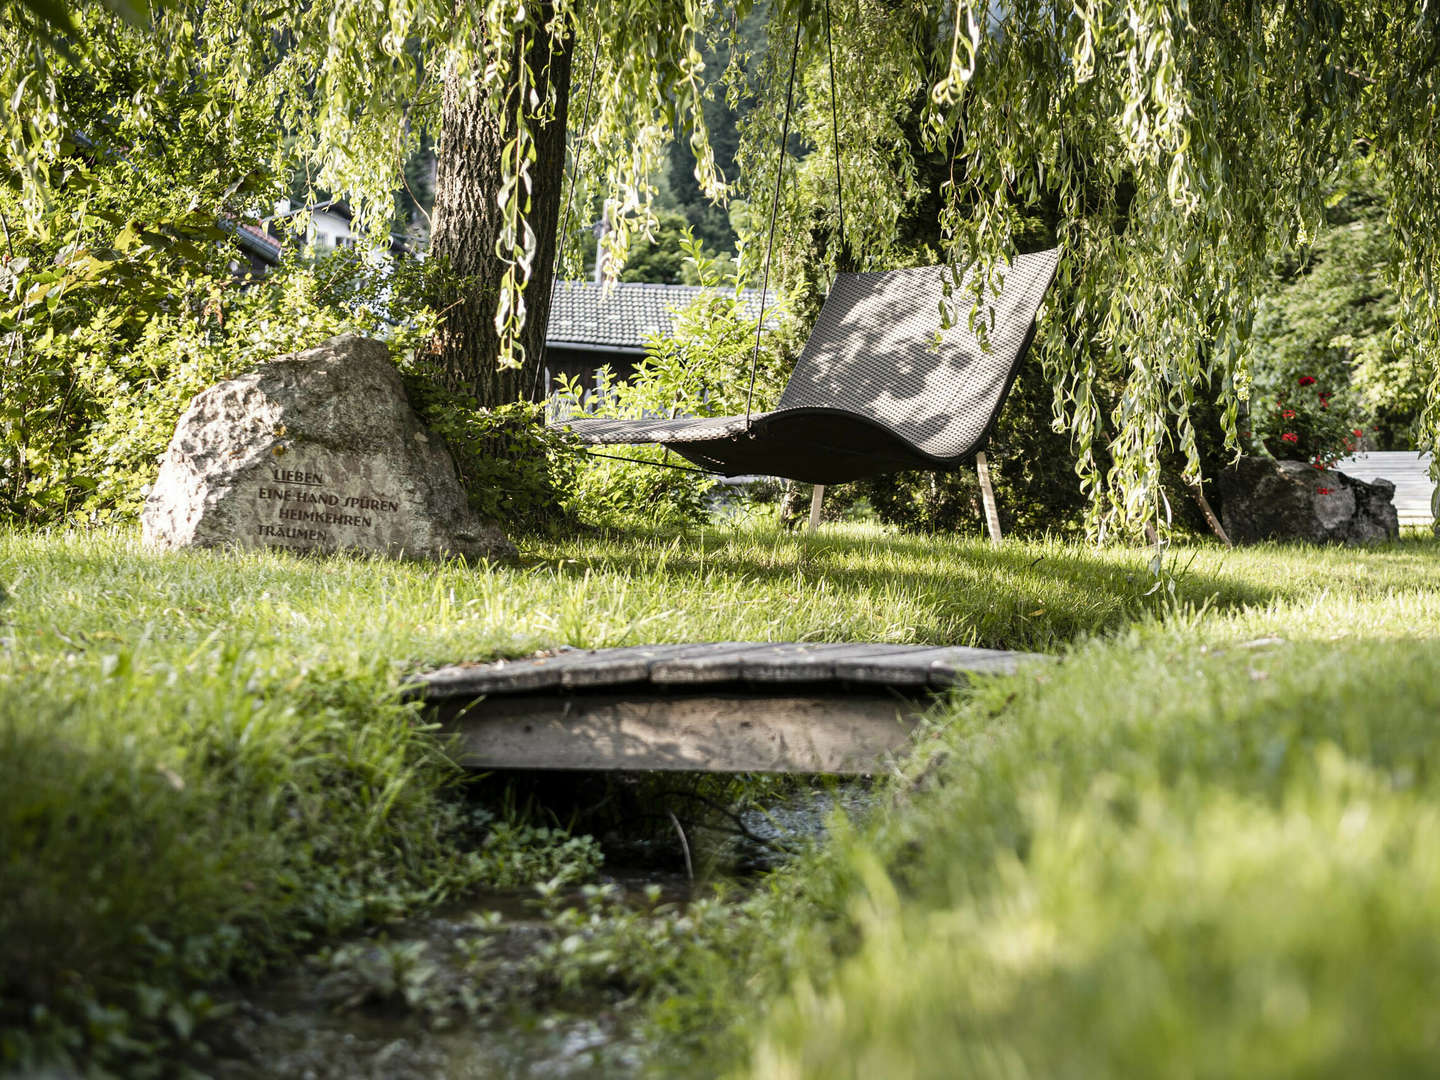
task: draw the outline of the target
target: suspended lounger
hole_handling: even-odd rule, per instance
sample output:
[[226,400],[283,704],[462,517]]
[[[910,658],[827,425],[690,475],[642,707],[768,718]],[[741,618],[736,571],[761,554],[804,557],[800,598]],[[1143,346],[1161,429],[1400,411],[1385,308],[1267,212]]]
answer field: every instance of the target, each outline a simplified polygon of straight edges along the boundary
[[[1059,252],[1053,249],[1017,257],[1005,273],[1000,295],[986,298],[994,318],[985,347],[967,323],[941,330],[944,267],[838,274],[775,411],[752,414],[748,397],[745,415],[719,418],[572,419],[551,426],[568,427],[586,445],[663,444],[706,470],[726,475],[765,474],[825,486],[908,469],[941,469],[977,463],[994,540],[999,531],[982,450],[1033,336],[1038,308],[1056,272]],[[803,20],[797,14],[761,287],[761,324],[768,285]],[[847,254],[833,57],[829,65],[839,250]],[[830,53],[830,14],[828,0],[823,5],[827,57]],[[814,528],[821,491],[816,491],[811,521]],[[759,352],[758,326],[750,385]]]
[[941,330],[942,267],[931,267],[838,275],[775,411],[720,418],[576,419],[560,422],[588,445],[660,443],[707,470],[727,475],[759,473],[825,486],[908,469],[943,469],[972,464],[984,445],[1033,337],[1037,312],[1058,264],[1058,249],[1018,256],[1005,273],[1001,295],[990,298],[995,319],[985,348],[966,320]]

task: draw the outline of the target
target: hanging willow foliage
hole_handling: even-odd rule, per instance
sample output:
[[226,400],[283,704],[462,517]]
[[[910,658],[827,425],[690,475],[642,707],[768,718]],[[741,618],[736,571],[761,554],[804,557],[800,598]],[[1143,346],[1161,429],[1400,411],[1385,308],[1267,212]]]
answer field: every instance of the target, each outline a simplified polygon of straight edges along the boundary
[[[1072,435],[1097,517],[1135,524],[1158,515],[1160,452],[1174,443],[1200,473],[1191,410],[1203,394],[1219,400],[1232,446],[1238,408],[1249,392],[1245,341],[1269,261],[1313,236],[1339,170],[1361,157],[1384,178],[1396,239],[1391,269],[1406,299],[1405,333],[1420,356],[1433,359],[1440,336],[1436,246],[1440,233],[1440,32],[1433,9],[1412,0],[950,0],[831,0],[847,235],[862,263],[884,265],[901,215],[918,199],[916,148],[950,161],[934,238],[957,283],[975,265],[978,300],[1038,217],[1064,252],[1036,348],[1055,388],[1054,423]],[[577,66],[570,110],[572,159],[582,160],[573,220],[588,222],[597,203],[609,226],[603,256],[612,272],[650,221],[650,182],[672,137],[691,141],[703,191],[720,200],[731,190],[752,202],[774,182],[787,49],[747,57],[735,29],[750,11],[750,0],[615,0],[460,4],[427,0],[353,0],[266,9],[243,0],[213,0],[159,9],[152,26],[138,31],[98,4],[76,6],[76,65],[104,50],[77,45],[140,32],[153,42],[154,67],[114,121],[117,132],[147,122],[147,97],[178,81],[211,87],[211,106],[196,122],[223,124],[235,99],[271,106],[322,187],[348,193],[374,228],[383,228],[405,156],[438,124],[441,85],[453,78],[480,89],[496,113],[523,100],[497,198],[508,223],[496,245],[509,270],[496,301],[503,363],[512,363],[529,264],[556,224],[526,220],[535,132],[557,105],[529,88],[549,84],[524,68],[522,44],[540,34],[571,43]],[[56,73],[61,61],[32,2],[5,1],[0,49],[21,59],[1,73],[8,161],[36,201],[71,123]],[[829,80],[822,0],[773,0],[768,9],[770,41],[789,41],[798,19],[803,31],[796,127],[806,150],[782,187],[782,227],[793,240],[835,224]],[[700,106],[707,91],[752,100],[736,179],[717,174]],[[704,71],[700,45],[729,28],[731,70]],[[1423,420],[1430,439],[1440,432],[1440,363]],[[957,297],[955,318],[985,318],[985,309]],[[1119,383],[1118,401],[1101,406],[1101,382]]]

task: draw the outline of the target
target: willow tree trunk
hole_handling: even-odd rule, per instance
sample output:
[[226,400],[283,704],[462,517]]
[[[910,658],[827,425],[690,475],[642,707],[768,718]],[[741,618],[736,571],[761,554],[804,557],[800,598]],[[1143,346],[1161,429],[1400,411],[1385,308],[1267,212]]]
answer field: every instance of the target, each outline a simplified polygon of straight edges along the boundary
[[[556,251],[556,235],[564,173],[572,37],[554,51],[547,36],[541,35],[527,47],[526,58],[542,100],[551,82],[556,96],[555,117],[537,131],[529,210],[525,217],[536,236],[537,248],[525,294],[527,317],[519,342],[525,353],[521,368],[500,368],[497,362],[499,343],[495,322],[500,283],[508,266],[496,252],[503,222],[498,197],[502,182],[502,148],[514,131],[518,99],[508,104],[502,121],[492,116],[477,94],[468,93],[453,80],[446,88],[442,105],[442,131],[438,149],[431,254],[448,266],[447,279],[464,283],[436,296],[445,312],[433,345],[450,389],[474,394],[482,406],[494,406],[529,396],[542,358],[551,297]],[[543,25],[552,16],[547,2],[540,20]]]

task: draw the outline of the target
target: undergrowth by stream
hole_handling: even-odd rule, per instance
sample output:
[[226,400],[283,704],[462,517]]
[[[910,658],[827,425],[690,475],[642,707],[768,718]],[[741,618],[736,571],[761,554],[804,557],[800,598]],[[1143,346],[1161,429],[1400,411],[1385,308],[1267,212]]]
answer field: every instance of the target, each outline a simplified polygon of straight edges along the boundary
[[[0,870],[0,1063],[21,1070],[52,1062],[134,1076],[205,1067],[207,1042],[233,996],[396,924],[479,892],[560,880],[597,884],[593,841],[542,815],[506,814],[496,778],[475,780],[492,795],[477,800],[417,707],[397,691],[403,674],[447,662],[519,655],[543,648],[705,640],[866,640],[1077,651],[1043,681],[1004,683],[938,712],[935,742],[861,840],[833,842],[698,924],[646,914],[633,925],[599,893],[597,921],[555,938],[582,943],[545,959],[569,991],[618,979],[646,1009],[646,1059],[658,1069],[672,1052],[712,1070],[771,1060],[785,1076],[812,1037],[861,1050],[860,1033],[824,1030],[800,986],[847,994],[846,956],[865,957],[865,908],[894,880],[898,926],[910,927],[911,911],[948,910],[971,884],[997,881],[996,859],[1028,857],[1042,820],[1070,823],[1111,764],[1100,751],[1124,717],[1164,718],[1183,705],[1197,733],[1254,727],[1261,764],[1274,743],[1288,778],[1335,742],[1356,767],[1377,768],[1380,727],[1286,737],[1280,685],[1312,708],[1352,708],[1378,700],[1382,667],[1329,663],[1327,650],[1405,639],[1406,678],[1390,712],[1425,709],[1425,652],[1440,623],[1440,570],[1431,543],[1407,542],[1365,554],[1274,548],[1228,553],[1207,546],[1173,556],[1174,589],[1159,589],[1143,554],[1044,541],[1004,546],[842,527],[816,539],[756,530],[598,537],[532,546],[519,567],[416,566],[366,558],[295,558],[279,552],[146,554],[129,533],[0,534]],[[1093,706],[1059,793],[1045,794],[1053,754],[1012,738],[1046,717]],[[1207,807],[1227,766],[1186,764],[1182,741],[1144,737],[1122,759],[1166,763],[1168,777]],[[1014,745],[1013,788],[1056,807],[1045,819],[998,778],[979,788],[957,768],[982,748]],[[1216,668],[1215,653],[1248,639],[1284,639],[1262,663]],[[752,1060],[747,1036],[762,1002],[785,1000],[775,1021]],[[908,883],[959,874],[933,902],[914,908]],[[911,790],[990,791],[973,807],[925,800]],[[1428,728],[1414,726],[1409,767],[1426,777]],[[1233,782],[1244,798],[1280,799],[1273,788]],[[607,970],[609,952],[639,958],[623,975]],[[1321,703],[1315,686],[1341,688]],[[1184,832],[1209,817],[1182,816]]]

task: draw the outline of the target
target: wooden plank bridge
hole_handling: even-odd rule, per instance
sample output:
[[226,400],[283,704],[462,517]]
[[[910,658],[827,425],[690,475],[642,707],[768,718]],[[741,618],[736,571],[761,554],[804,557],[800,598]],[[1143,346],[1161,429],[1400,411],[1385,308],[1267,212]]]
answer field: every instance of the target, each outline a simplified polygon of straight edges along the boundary
[[460,763],[476,769],[642,770],[864,774],[876,771],[887,755],[902,750],[933,695],[976,674],[1009,673],[1036,655],[976,648],[857,644],[719,642],[563,651],[519,660],[455,665],[415,677],[410,692],[424,699],[444,728],[459,735]]

